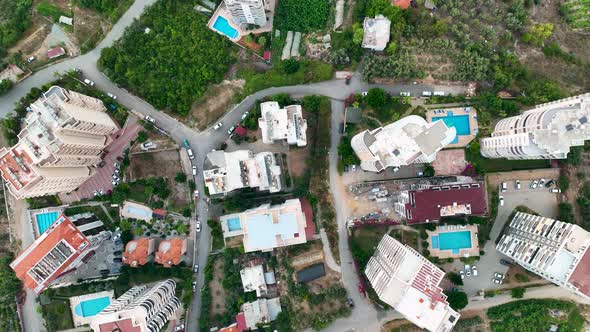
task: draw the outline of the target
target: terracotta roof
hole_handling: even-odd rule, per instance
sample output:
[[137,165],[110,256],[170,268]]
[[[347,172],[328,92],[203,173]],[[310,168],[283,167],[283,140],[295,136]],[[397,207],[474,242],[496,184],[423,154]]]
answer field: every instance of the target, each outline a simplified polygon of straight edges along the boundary
[[100,324],[99,327],[99,331],[102,332],[141,332],[141,326],[134,326],[131,318],[126,318],[121,320]]
[[[410,203],[406,203],[406,216],[409,224],[428,222],[432,222],[440,220],[441,216],[441,208],[446,207],[451,207],[454,205],[469,205],[471,213],[465,213],[469,215],[482,215],[486,213],[485,189],[483,183],[476,184],[473,183],[469,184],[462,184],[457,188],[453,185],[448,185],[433,187],[423,190],[409,191],[410,199]],[[463,187],[466,185],[470,186],[467,188]]]
[[[90,243],[86,237],[80,231],[66,216],[61,215],[57,220],[13,261],[10,265],[15,272],[17,277],[22,280],[25,286],[33,290],[37,293],[41,292],[59,276],[64,274],[67,270],[72,268],[71,264],[75,260],[89,247]],[[52,251],[60,255],[48,255]]]
[[568,281],[578,289],[582,293],[590,297],[590,250],[586,250],[580,261],[574,270],[570,277]]
[[248,330],[248,328],[246,322],[245,316],[243,312],[241,312],[236,315],[236,318],[238,330],[240,332],[247,330]]
[[410,7],[411,0],[392,0],[392,4],[395,6],[399,7],[403,9],[406,9]]
[[220,328],[219,332],[239,332],[239,330],[237,324],[238,323],[234,323],[229,326],[221,329]]
[[240,125],[238,125],[235,130],[235,132],[237,135],[242,137],[246,135],[247,133],[247,132],[246,128],[245,128]]
[[167,214],[167,211],[163,209],[154,209],[152,213],[154,217],[162,216],[161,217],[161,218],[165,218]]
[[154,247],[150,248],[153,241],[148,238],[140,238],[140,239],[129,241],[126,246],[122,257],[123,263],[130,265],[131,267],[135,267],[139,265],[146,265],[149,255],[151,255]]
[[49,59],[55,58],[65,54],[65,50],[61,47],[55,47],[55,48],[48,50],[47,55]]
[[160,243],[159,248],[156,254],[155,258],[157,263],[161,264],[166,267],[170,267],[173,265],[178,265],[182,260],[182,256],[186,253],[187,243],[186,239],[175,238],[173,239],[165,240]]

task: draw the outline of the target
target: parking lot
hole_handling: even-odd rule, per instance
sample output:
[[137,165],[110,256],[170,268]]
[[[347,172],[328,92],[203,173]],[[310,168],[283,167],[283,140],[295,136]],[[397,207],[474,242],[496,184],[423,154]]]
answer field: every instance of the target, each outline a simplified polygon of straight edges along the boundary
[[[558,212],[557,205],[558,203],[557,194],[551,193],[549,188],[543,186],[536,189],[530,189],[531,180],[520,180],[521,184],[521,189],[516,189],[514,180],[506,181],[507,187],[505,192],[499,192],[504,198],[504,206],[499,206],[497,217],[490,233],[490,241],[488,241],[483,249],[485,253],[476,264],[479,271],[478,276],[466,277],[464,281],[464,290],[470,296],[476,295],[479,290],[499,289],[508,286],[504,285],[495,284],[492,280],[494,273],[506,274],[508,266],[500,264],[500,259],[510,259],[498,252],[495,248],[495,243],[509,217],[517,206],[525,206],[541,215],[551,218],[556,218]],[[453,267],[458,271],[464,268],[464,263],[457,260],[453,263]]]

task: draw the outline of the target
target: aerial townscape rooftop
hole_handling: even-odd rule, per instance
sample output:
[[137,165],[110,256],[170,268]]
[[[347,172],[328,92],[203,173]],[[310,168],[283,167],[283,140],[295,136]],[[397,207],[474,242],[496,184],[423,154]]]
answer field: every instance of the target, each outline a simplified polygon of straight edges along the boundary
[[590,330],[590,13],[587,0],[534,1],[334,0],[36,1],[0,0],[0,177],[2,182],[0,215],[0,332],[81,331],[103,332],[386,331],[519,331],[581,332]]

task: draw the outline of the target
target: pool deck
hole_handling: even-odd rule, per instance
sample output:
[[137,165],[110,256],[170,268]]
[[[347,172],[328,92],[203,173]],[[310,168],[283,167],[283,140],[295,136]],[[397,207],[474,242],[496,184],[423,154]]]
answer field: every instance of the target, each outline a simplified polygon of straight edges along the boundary
[[[443,259],[448,258],[459,258],[464,257],[479,256],[479,247],[477,234],[478,230],[476,225],[443,225],[437,227],[435,231],[425,231],[428,235],[428,240],[429,246],[428,250],[430,251],[431,256],[436,257]],[[463,231],[471,231],[471,241],[472,247],[469,249],[461,249],[458,254],[453,254],[451,250],[442,250],[433,248],[432,243],[432,235],[437,236],[442,233],[453,232],[460,232]]]
[[38,225],[36,221],[36,215],[39,214],[49,213],[53,212],[57,212],[59,217],[63,212],[67,206],[68,205],[63,205],[63,206],[43,208],[41,209],[28,210],[28,214],[27,212],[26,215],[28,222],[30,222],[32,226],[34,238],[37,239],[40,235],[41,234],[39,230]]
[[71,312],[74,324],[75,327],[79,327],[83,325],[89,325],[92,319],[92,316],[88,317],[84,317],[78,316],[75,312],[75,308],[80,302],[104,297],[109,297],[112,303],[114,297],[114,293],[113,289],[108,291],[104,291],[95,293],[86,294],[78,296],[70,297],[69,299]]
[[445,117],[448,111],[452,112],[454,116],[468,115],[469,117],[470,135],[458,135],[458,142],[447,145],[446,148],[460,148],[464,147],[470,143],[475,137],[477,135],[478,129],[477,112],[475,108],[471,106],[467,107],[463,107],[445,108],[443,109],[439,108],[430,110],[426,112],[426,118],[429,123],[431,123],[433,118],[440,117]]

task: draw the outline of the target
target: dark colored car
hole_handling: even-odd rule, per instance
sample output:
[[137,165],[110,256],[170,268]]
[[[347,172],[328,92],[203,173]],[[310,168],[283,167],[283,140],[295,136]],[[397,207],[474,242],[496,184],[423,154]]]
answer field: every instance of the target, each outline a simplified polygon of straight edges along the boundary
[[549,180],[545,185],[546,188],[548,188],[552,186],[555,182],[554,180]]
[[509,266],[513,265],[513,263],[505,259],[500,259],[500,264],[507,266]]
[[103,269],[99,271],[101,275],[108,275],[110,272],[110,270],[108,269]]
[[113,260],[113,262],[117,263],[121,263],[122,262],[122,258],[120,257],[115,257]]
[[116,256],[120,256],[122,253],[122,251],[115,251],[113,254]]

